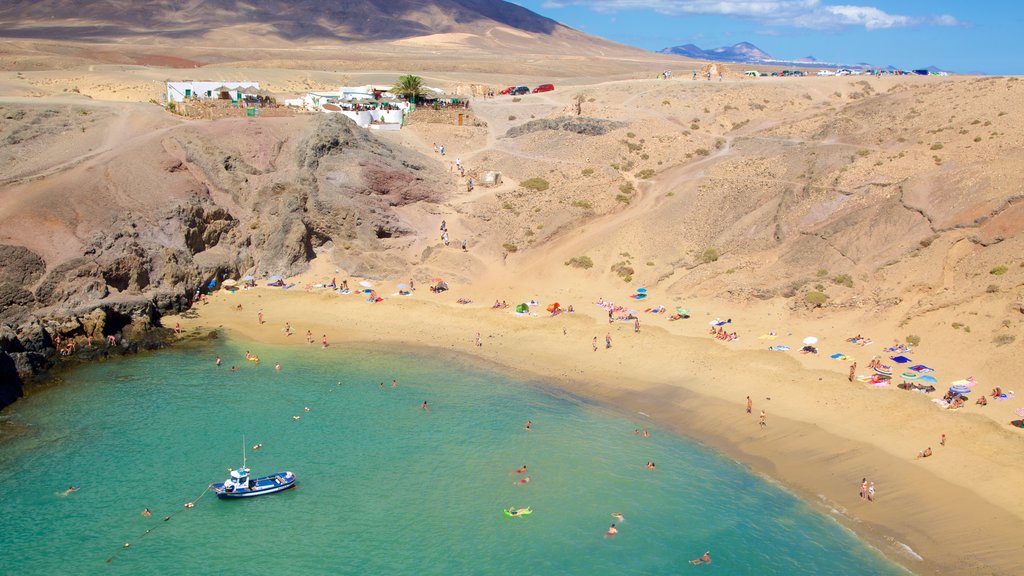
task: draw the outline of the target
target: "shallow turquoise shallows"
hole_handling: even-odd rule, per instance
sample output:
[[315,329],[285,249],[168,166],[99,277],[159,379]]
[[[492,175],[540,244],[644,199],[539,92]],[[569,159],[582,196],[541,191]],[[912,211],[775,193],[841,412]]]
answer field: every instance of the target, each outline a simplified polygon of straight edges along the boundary
[[[454,357],[439,358],[436,353],[401,354],[367,350],[259,348],[262,363],[245,362],[243,343],[224,342],[88,366],[69,374],[66,384],[39,392],[4,412],[10,434],[0,442],[0,574],[240,574],[255,573],[379,575],[597,574],[852,575],[904,573],[828,518],[735,463],[634,416],[561,394],[535,382],[514,381]],[[296,490],[252,499],[223,502],[204,489],[241,464],[243,434],[253,475],[290,470],[299,476]],[[533,508],[529,517],[507,519],[502,511],[509,506]],[[691,566],[687,561],[711,550],[711,566]],[[653,431],[649,440],[633,434],[637,427]],[[618,536],[604,536],[611,522],[618,523]],[[79,491],[61,495],[70,484]]]

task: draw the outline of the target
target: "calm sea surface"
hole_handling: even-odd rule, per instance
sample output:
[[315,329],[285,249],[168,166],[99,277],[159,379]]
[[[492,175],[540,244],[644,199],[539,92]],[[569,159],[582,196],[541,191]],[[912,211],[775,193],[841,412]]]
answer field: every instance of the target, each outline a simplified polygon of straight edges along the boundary
[[[631,415],[562,395],[534,382],[515,381],[456,358],[363,350],[258,348],[261,364],[244,361],[245,344],[223,341],[214,344],[87,366],[67,376],[67,384],[39,392],[2,415],[16,433],[0,440],[0,574],[206,574],[239,572],[372,575],[437,574],[617,574],[839,575],[904,574],[827,517],[731,461]],[[254,476],[291,469],[300,485],[290,492],[242,501],[220,501],[203,489],[240,464],[243,434]],[[533,507],[531,517],[510,519],[501,513],[506,506]],[[688,562],[710,549],[712,565],[690,566]],[[613,521],[621,531],[612,539],[603,535]],[[632,434],[636,427],[652,430],[649,440]],[[65,496],[69,484],[81,489]]]

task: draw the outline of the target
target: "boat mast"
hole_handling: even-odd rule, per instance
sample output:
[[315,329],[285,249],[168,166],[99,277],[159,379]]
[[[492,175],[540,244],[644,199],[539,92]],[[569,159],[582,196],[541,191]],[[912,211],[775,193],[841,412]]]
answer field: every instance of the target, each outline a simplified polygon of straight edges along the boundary
[[242,443],[243,442],[242,446],[243,450],[243,463],[242,468],[245,469],[246,467],[246,446],[245,437],[243,433]]

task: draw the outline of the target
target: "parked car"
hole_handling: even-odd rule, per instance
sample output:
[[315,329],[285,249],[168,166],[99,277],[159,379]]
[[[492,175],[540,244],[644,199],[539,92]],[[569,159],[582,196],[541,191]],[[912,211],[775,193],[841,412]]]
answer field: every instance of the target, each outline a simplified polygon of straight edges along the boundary
[[500,91],[501,96],[502,95],[506,95],[511,94],[514,89],[515,91],[515,86],[510,86]]
[[516,95],[530,94],[530,88],[527,86],[516,86],[509,94]]
[[536,93],[552,91],[554,90],[554,86],[551,84],[541,84],[533,90],[533,93]]

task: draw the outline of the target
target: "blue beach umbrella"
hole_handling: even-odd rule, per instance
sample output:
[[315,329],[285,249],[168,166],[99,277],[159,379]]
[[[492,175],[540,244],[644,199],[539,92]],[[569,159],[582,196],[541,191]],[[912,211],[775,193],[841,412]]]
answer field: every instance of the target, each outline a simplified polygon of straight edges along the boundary
[[956,394],[968,394],[972,391],[968,386],[964,385],[957,385],[950,387],[949,392]]
[[648,289],[644,288],[639,288],[635,291],[638,293],[646,293]]
[[283,277],[278,275],[274,275],[276,276],[271,276],[267,279],[272,282],[275,282],[283,280]]
[[919,381],[924,382],[933,383],[937,383],[938,381],[936,378],[930,375],[924,374],[925,375],[920,375],[918,378]]

